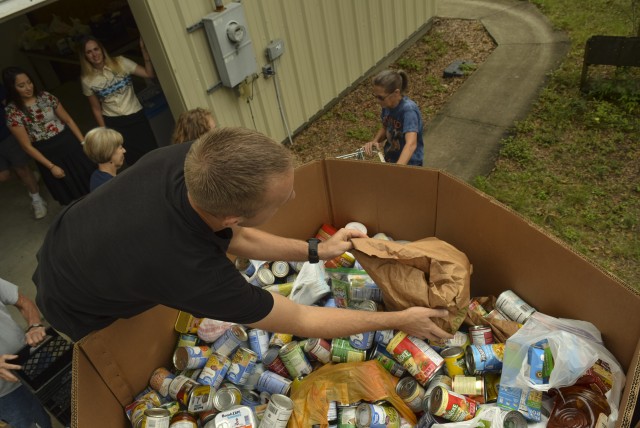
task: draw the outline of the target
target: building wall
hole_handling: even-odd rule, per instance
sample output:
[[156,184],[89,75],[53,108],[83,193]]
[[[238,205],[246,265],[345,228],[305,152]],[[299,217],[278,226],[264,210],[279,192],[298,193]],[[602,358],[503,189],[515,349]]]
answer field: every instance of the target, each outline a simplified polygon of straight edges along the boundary
[[[425,29],[435,13],[438,0],[242,0],[260,74],[267,61],[264,49],[272,39],[284,40],[284,54],[275,61],[276,76],[266,79],[260,75],[253,83],[243,88],[249,99],[240,95],[239,90],[221,87],[208,94],[207,89],[214,87],[220,80],[203,28],[190,32],[186,29],[201,21],[202,17],[214,11],[214,2],[210,0],[128,0],[149,50],[174,116],[187,109],[201,106],[212,110],[219,124],[226,126],[242,126],[256,129],[279,141],[287,140],[287,131],[281,117],[281,107],[291,133],[299,128],[385,59],[388,55],[418,32]],[[276,92],[276,78],[280,91],[280,104]]]

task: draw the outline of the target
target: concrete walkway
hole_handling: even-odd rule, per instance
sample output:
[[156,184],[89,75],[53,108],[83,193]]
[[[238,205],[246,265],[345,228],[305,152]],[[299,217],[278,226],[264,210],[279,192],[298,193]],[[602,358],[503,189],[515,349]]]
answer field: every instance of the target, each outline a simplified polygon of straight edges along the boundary
[[499,143],[515,122],[526,117],[545,83],[548,74],[556,68],[564,58],[570,47],[569,40],[563,33],[554,30],[549,22],[534,5],[522,0],[442,0],[437,15],[443,18],[457,18],[479,20],[498,45],[488,58],[465,82],[450,99],[441,111],[425,127],[425,166],[444,170],[449,173],[468,182],[472,181],[475,177],[488,175],[493,168],[499,151]]

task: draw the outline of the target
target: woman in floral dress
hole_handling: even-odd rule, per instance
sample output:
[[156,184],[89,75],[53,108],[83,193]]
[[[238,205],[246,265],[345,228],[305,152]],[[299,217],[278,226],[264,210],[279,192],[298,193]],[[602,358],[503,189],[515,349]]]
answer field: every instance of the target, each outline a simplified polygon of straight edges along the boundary
[[2,71],[3,82],[7,91],[8,102],[5,109],[8,128],[16,138],[24,151],[36,161],[44,182],[53,198],[63,205],[67,205],[72,201],[88,193],[90,177],[96,166],[87,158],[82,149],[83,136],[78,127],[55,96],[45,91],[38,91],[29,73],[19,67],[9,67]]

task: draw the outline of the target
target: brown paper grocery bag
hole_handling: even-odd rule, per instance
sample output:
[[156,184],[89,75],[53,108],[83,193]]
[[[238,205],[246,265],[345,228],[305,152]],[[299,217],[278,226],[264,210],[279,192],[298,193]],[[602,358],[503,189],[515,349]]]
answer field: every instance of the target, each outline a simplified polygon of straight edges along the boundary
[[470,299],[470,276],[473,268],[466,255],[451,245],[435,237],[431,237],[405,244],[395,242],[370,238],[361,238],[353,239],[354,249],[352,253],[382,291],[385,305],[388,310],[400,310],[414,306],[422,306],[432,308],[443,308],[449,310],[450,314],[448,318],[433,318],[434,322],[449,333],[456,333],[466,316]]
[[[500,343],[504,343],[509,337],[517,332],[520,326],[517,322],[508,320],[492,319],[485,318],[479,314],[472,311],[469,311],[465,320],[464,321],[465,324],[470,326],[479,325],[487,325],[491,327],[495,342]],[[493,296],[475,298],[478,302],[484,308],[487,313],[495,309],[496,297]]]

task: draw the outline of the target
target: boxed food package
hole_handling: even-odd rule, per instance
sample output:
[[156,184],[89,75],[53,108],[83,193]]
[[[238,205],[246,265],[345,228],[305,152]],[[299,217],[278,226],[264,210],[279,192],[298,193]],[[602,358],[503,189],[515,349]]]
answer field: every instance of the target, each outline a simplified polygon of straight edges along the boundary
[[[302,239],[312,238],[322,224],[344,225],[352,221],[364,223],[370,236],[381,231],[396,239],[417,240],[431,235],[451,244],[466,254],[473,266],[471,281],[471,295],[498,295],[509,288],[541,312],[557,317],[591,321],[601,332],[606,346],[615,356],[628,374],[616,427],[629,427],[637,405],[640,374],[640,293],[599,269],[564,245],[501,204],[464,183],[440,171],[413,167],[343,160],[323,160],[304,165],[296,170],[295,183],[296,198],[286,204],[264,228],[271,233]],[[123,409],[137,393],[145,388],[154,369],[161,366],[169,366],[176,341],[175,324],[178,310],[159,306],[133,318],[119,321],[86,337],[75,345],[73,361],[73,427],[127,427],[129,423]]]

